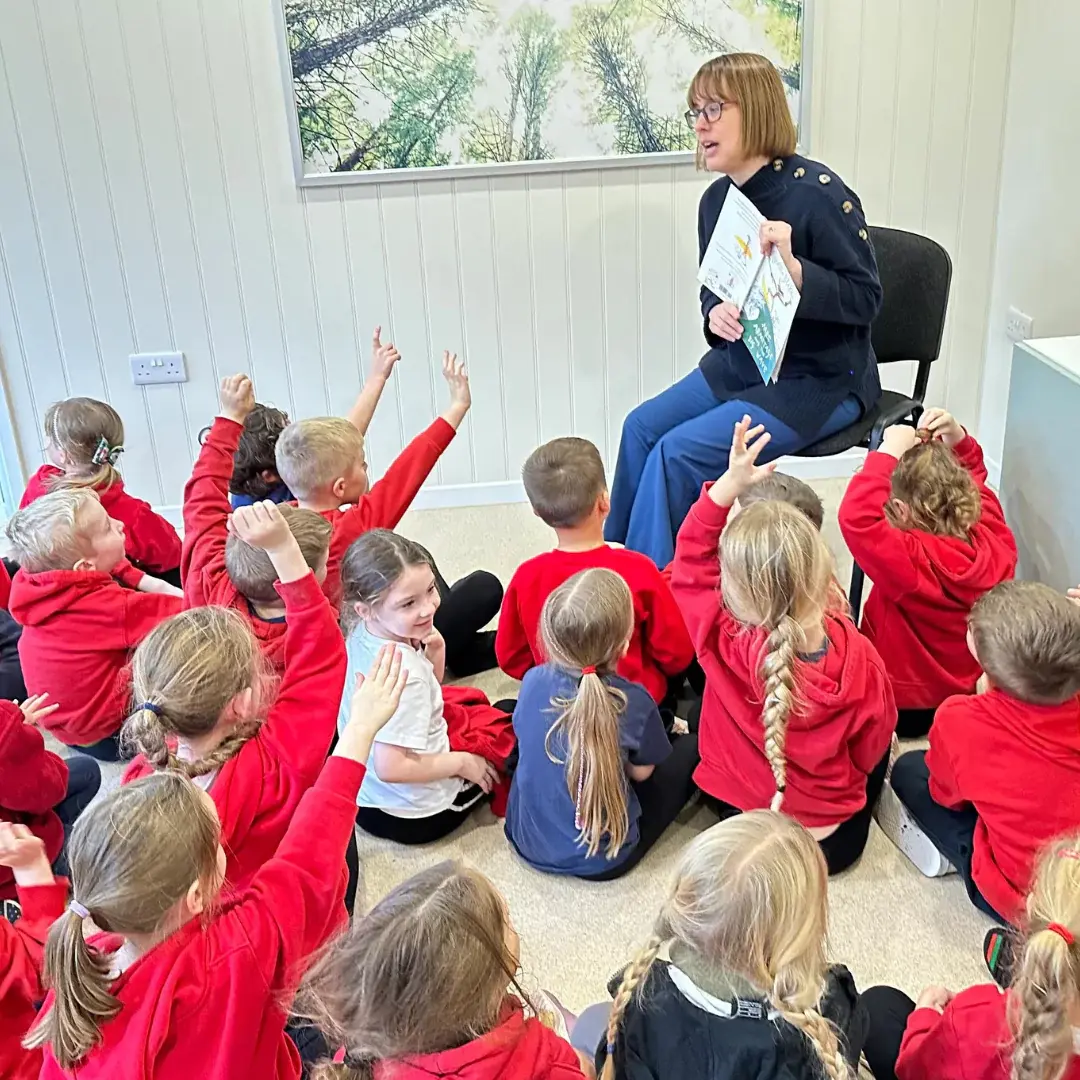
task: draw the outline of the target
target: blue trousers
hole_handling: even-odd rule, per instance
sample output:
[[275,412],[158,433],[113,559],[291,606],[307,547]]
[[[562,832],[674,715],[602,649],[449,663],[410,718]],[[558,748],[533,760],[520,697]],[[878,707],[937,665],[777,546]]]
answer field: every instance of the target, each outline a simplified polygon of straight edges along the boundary
[[715,397],[700,369],[696,370],[630,412],[624,421],[611,496],[611,506],[604,537],[650,556],[662,569],[673,559],[675,535],[705,481],[714,480],[726,470],[734,425],[748,413],[755,424],[764,424],[773,438],[760,459],[761,463],[795,452],[856,422],[862,409],[854,395],[842,402],[812,438],[805,438],[761,408],[737,399],[721,401]]

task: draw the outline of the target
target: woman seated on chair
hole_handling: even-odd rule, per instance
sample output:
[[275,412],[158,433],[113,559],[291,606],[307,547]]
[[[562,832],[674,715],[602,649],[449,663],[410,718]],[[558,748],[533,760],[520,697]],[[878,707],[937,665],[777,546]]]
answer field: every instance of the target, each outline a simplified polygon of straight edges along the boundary
[[766,384],[743,341],[738,308],[703,288],[700,295],[708,351],[692,373],[632,411],[624,421],[605,537],[646,554],[663,567],[673,558],[675,534],[706,479],[714,478],[726,468],[732,429],[745,413],[773,434],[763,460],[796,452],[855,423],[882,394],[869,330],[883,300],[876,263],[858,195],[827,167],[795,154],[796,132],[778,71],[766,58],[740,52],[711,59],[696,74],[689,90],[687,119],[697,134],[699,165],[723,175],[704,192],[699,205],[699,257],[703,256],[732,182],[767,219],[757,240],[766,254],[777,249],[801,294],[777,381]]

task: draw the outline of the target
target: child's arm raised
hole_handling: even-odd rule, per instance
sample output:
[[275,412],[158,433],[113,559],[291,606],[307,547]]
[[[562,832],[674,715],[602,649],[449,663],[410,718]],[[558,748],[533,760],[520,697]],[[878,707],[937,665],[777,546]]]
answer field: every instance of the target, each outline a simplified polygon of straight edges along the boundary
[[917,586],[918,541],[912,534],[891,524],[884,513],[891,496],[891,477],[901,456],[920,442],[918,432],[905,425],[894,425],[886,430],[880,449],[869,453],[862,467],[850,480],[839,509],[839,526],[854,559],[874,583],[874,588],[893,599],[900,599]]
[[45,705],[46,694],[29,698],[20,705],[0,699],[0,785],[4,807],[10,811],[32,814],[45,814],[63,801],[66,796],[69,770],[62,758],[48,750],[36,723],[59,708],[59,704]]
[[259,738],[278,757],[284,767],[312,783],[319,772],[334,734],[348,660],[336,613],[322,591],[277,505],[267,501],[236,509],[229,519],[228,529],[245,542],[265,550],[278,574],[277,590],[284,600],[286,611],[285,670],[277,696]]
[[189,606],[199,606],[207,602],[202,586],[203,572],[225,575],[225,551],[227,539],[227,522],[231,509],[227,489],[234,468],[234,459],[243,431],[244,422],[256,405],[252,382],[245,374],[238,374],[222,379],[220,391],[220,411],[201,448],[191,476],[185,487],[183,501],[184,536],[181,567],[185,596]]
[[373,333],[371,370],[367,380],[349,414],[347,419],[362,435],[366,434],[386,384],[396,364],[401,358],[398,349],[391,343],[383,344],[381,340],[381,326],[376,326]]

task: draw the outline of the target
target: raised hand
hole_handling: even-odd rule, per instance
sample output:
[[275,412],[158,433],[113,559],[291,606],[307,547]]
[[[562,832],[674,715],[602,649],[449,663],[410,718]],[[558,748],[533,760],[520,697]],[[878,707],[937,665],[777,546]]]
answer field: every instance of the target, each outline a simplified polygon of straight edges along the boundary
[[287,522],[276,504],[267,500],[236,508],[228,519],[228,531],[250,545],[268,552],[281,549],[295,542]]
[[964,428],[959,423],[948,411],[939,407],[927,409],[921,416],[919,428],[930,432],[933,437],[938,438],[950,447],[956,446],[965,436]]
[[917,430],[907,425],[892,425],[885,430],[882,442],[879,448],[880,451],[898,459],[923,441]]
[[367,676],[357,672],[355,690],[351,699],[349,720],[334,751],[335,755],[347,757],[360,762],[366,762],[375,736],[397,711],[407,680],[407,670],[403,669],[401,650],[395,645],[387,644],[380,649]]
[[443,355],[442,373],[449,386],[451,398],[450,406],[442,415],[456,430],[471,406],[471,391],[464,363],[458,360],[457,354],[445,351]]
[[220,389],[220,415],[241,424],[254,409],[256,404],[252,380],[245,374],[240,373],[222,379]]
[[371,375],[385,381],[389,378],[395,365],[401,358],[401,354],[393,343],[383,344],[381,340],[381,326],[376,326],[373,331],[371,369]]

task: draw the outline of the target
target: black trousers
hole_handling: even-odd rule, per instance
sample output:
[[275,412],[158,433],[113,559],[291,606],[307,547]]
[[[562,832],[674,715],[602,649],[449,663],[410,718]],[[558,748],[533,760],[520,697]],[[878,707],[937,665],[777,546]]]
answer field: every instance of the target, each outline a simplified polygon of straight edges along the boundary
[[83,746],[77,746],[72,748],[83,754],[102,762],[118,762],[123,760],[120,752],[119,731],[95,743]]
[[[377,808],[361,807],[357,810],[356,820],[361,829],[373,836],[407,845],[417,845],[431,843],[450,835],[465,822],[473,810],[487,801],[476,785],[469,785],[458,795],[453,806],[439,813],[425,817],[403,817],[387,813]],[[467,805],[468,809],[456,809]]]
[[[866,847],[873,810],[883,787],[890,754],[886,753],[867,778],[866,801],[865,806],[845,821],[829,836],[818,841],[827,864],[829,874],[834,875],[848,869],[858,861]],[[742,812],[735,807],[703,792],[703,801],[723,819]]]
[[929,733],[936,711],[935,707],[927,709],[898,709],[898,719],[896,731],[897,737],[903,739],[909,739],[925,737]]
[[666,760],[657,766],[648,780],[632,783],[641,809],[639,824],[639,840],[630,856],[612,868],[596,875],[583,876],[584,880],[599,881],[615,880],[625,875],[638,864],[676,818],[696,790],[692,775],[699,761],[698,738],[696,732],[675,737],[672,743],[672,752]]
[[54,873],[61,876],[69,876],[69,870],[66,854],[67,844],[75,821],[95,797],[100,787],[101,775],[98,763],[91,757],[77,754],[65,759],[69,772],[67,791],[64,799],[53,808],[61,822],[64,834],[64,846],[53,866]]
[[345,899],[346,909],[351,919],[354,911],[359,881],[359,859],[355,828],[350,834],[349,841],[345,855],[345,861],[348,872],[348,878]]
[[863,1052],[875,1080],[895,1080],[895,1068],[908,1019],[915,1008],[915,1004],[906,994],[890,986],[873,986],[861,994],[861,1001],[869,1016],[869,1032],[863,1047]]
[[434,625],[446,642],[446,665],[456,677],[466,677],[497,667],[494,645],[494,631],[484,632],[482,628],[498,615],[503,597],[503,587],[496,576],[486,571],[475,571],[450,586],[431,561],[441,602],[434,619]]

